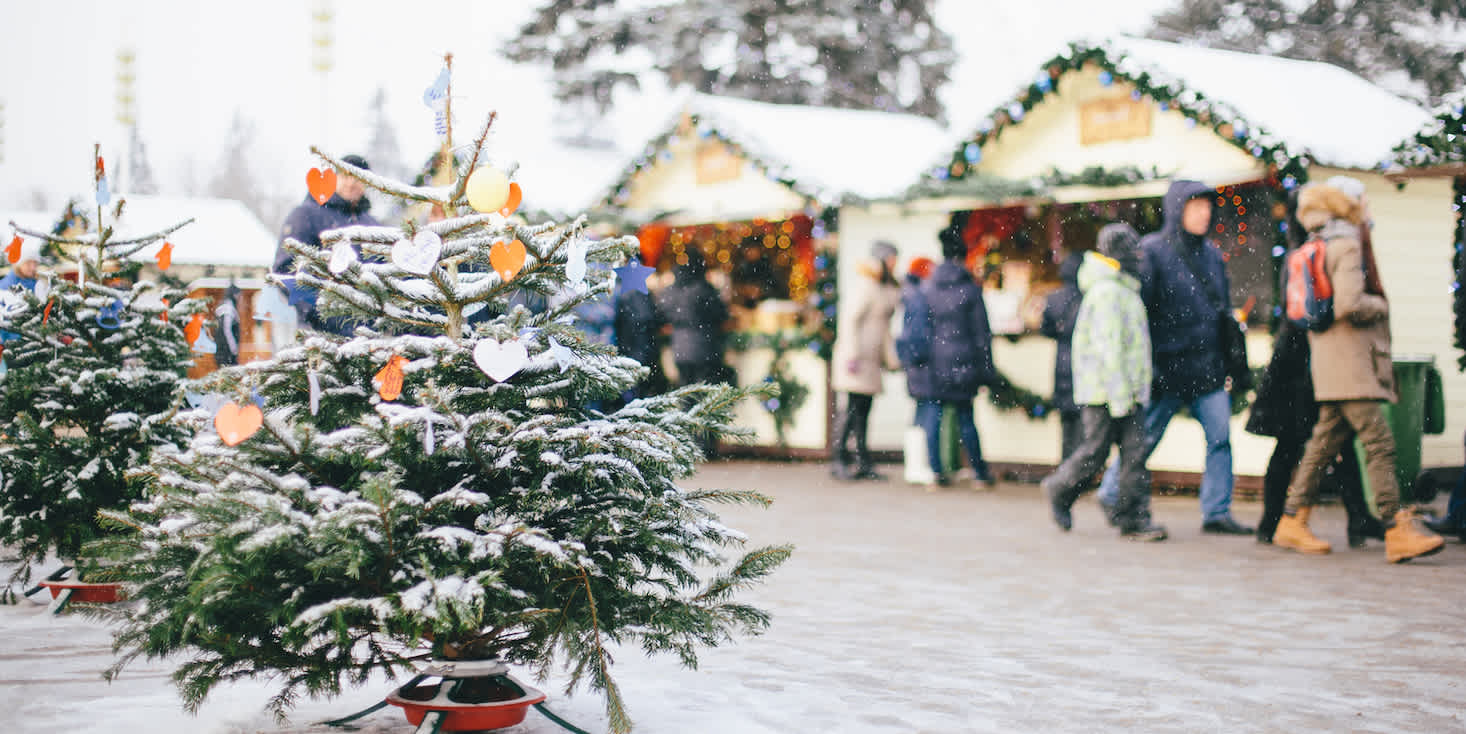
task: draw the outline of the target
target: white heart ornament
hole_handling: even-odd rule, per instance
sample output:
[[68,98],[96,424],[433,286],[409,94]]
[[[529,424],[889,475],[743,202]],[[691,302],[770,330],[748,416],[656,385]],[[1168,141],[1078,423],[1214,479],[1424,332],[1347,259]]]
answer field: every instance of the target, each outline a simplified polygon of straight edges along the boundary
[[586,256],[588,244],[583,241],[570,243],[565,271],[570,284],[578,286],[583,283],[587,272]]
[[510,378],[524,367],[528,360],[528,354],[524,345],[517,341],[509,341],[502,344],[492,339],[485,339],[478,342],[474,349],[474,360],[478,367],[488,376],[498,382],[502,382]]
[[358,262],[358,258],[353,247],[348,242],[338,242],[333,248],[328,267],[332,274],[339,275],[348,270],[352,264]]
[[49,278],[43,278],[37,280],[36,286],[34,292],[35,296],[38,300],[43,302],[47,300],[51,290],[51,286]]
[[412,241],[400,240],[394,244],[391,254],[392,261],[398,267],[405,271],[421,275],[427,275],[437,263],[442,249],[441,237],[430,231],[424,230],[418,232]]

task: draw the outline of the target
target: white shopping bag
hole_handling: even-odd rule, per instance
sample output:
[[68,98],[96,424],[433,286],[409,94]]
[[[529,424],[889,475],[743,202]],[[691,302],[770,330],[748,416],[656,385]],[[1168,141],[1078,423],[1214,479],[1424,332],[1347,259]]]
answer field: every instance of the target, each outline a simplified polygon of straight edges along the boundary
[[922,428],[915,426],[910,426],[905,430],[904,439],[904,478],[906,482],[913,484],[931,485],[935,483],[936,478],[931,469],[928,452],[926,432]]

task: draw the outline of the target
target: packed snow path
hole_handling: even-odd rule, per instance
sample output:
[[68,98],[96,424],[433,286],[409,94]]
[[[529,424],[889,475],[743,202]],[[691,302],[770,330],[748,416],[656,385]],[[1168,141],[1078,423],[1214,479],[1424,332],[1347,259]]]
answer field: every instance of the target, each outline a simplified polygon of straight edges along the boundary
[[[824,465],[734,462],[710,465],[687,485],[753,487],[776,498],[773,509],[733,508],[724,517],[758,543],[796,542],[795,557],[746,599],[774,613],[768,634],[704,653],[700,671],[683,670],[671,659],[646,660],[637,649],[622,650],[614,669],[640,734],[737,734],[833,732],[1044,732],[1459,731],[1466,728],[1466,655],[1460,607],[1466,598],[1466,547],[1454,542],[1436,557],[1402,567],[1385,564],[1381,543],[1356,552],[1345,545],[1342,508],[1324,507],[1313,524],[1337,549],[1331,557],[1303,557],[1256,544],[1251,538],[1202,536],[1195,499],[1156,499],[1156,517],[1172,531],[1169,543],[1145,545],[1121,541],[1105,526],[1091,498],[1076,507],[1076,529],[1066,536],[1054,527],[1035,485],[1006,483],[993,493],[953,489],[934,494],[898,483],[840,484],[828,479]],[[335,732],[309,723],[361,709],[386,693],[387,682],[328,701],[304,701],[285,726],[260,711],[269,691],[261,681],[222,686],[195,718],[181,711],[163,663],[140,663],[110,686],[98,676],[110,660],[106,630],[78,615],[51,617],[40,604],[0,607],[0,699],[10,732]],[[568,700],[550,681],[550,708],[589,731],[604,731],[599,698],[584,692]],[[412,732],[394,708],[359,721],[369,734]],[[557,734],[559,728],[534,711],[508,734]],[[1238,518],[1252,523],[1261,507],[1240,502]]]

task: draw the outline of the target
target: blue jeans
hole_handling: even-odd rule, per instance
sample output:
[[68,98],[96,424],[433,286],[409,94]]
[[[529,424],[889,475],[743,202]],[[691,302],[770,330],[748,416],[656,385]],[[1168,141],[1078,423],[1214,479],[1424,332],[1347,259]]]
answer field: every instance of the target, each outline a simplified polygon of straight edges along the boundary
[[934,473],[940,477],[944,474],[941,462],[941,427],[943,407],[948,406],[955,410],[960,438],[976,477],[980,479],[991,479],[988,467],[982,456],[979,433],[975,425],[973,404],[971,400],[946,402],[937,400],[917,400],[917,422],[925,430],[930,465]]
[[[1204,523],[1230,518],[1230,507],[1233,485],[1232,456],[1229,434],[1231,411],[1230,397],[1225,390],[1218,390],[1191,400],[1189,406],[1191,413],[1202,425],[1206,443],[1206,457],[1200,492],[1200,504]],[[1145,412],[1146,456],[1150,455],[1161,440],[1170,421],[1184,404],[1183,399],[1173,396],[1161,396],[1150,403]],[[1118,465],[1113,461],[1104,473],[1099,492],[1100,502],[1113,507],[1118,497]]]

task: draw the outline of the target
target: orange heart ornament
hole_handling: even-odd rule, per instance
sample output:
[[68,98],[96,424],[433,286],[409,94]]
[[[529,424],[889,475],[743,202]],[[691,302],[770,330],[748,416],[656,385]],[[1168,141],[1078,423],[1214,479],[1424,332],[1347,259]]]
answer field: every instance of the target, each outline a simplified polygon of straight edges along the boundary
[[491,247],[490,256],[490,264],[505,282],[513,279],[522,268],[526,259],[526,248],[520,240],[516,239],[509,243],[497,242]]
[[401,394],[404,381],[403,365],[408,361],[402,355],[393,355],[382,369],[374,377],[372,381],[376,384],[379,396],[385,401],[395,401]]
[[8,262],[12,264],[19,262],[23,245],[23,240],[21,236],[16,234],[6,248]]
[[171,265],[171,257],[174,246],[169,242],[165,241],[162,247],[155,257],[159,269],[163,271],[168,270]]
[[186,341],[191,346],[197,341],[201,334],[203,323],[203,314],[196,313],[185,327],[184,330]]
[[251,403],[242,407],[231,401],[220,408],[214,419],[214,425],[222,442],[229,446],[236,446],[256,433],[262,426],[263,417],[259,407]]
[[311,168],[307,175],[307,185],[310,195],[316,200],[319,205],[323,205],[333,196],[337,183],[337,176],[334,170],[329,169],[322,171],[317,168]]
[[509,184],[509,191],[508,198],[505,204],[498,212],[506,218],[510,216],[516,211],[522,200],[522,189],[516,181]]

